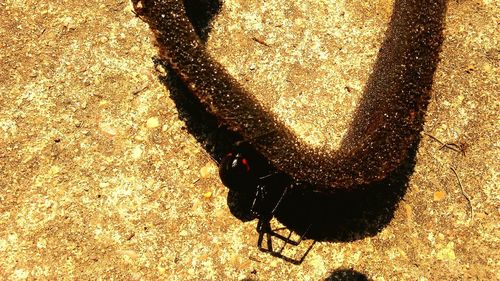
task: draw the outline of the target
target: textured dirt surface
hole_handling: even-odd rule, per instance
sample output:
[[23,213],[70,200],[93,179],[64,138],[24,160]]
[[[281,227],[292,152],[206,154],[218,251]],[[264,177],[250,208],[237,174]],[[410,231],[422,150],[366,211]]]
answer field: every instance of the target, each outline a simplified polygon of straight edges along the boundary
[[[351,269],[375,280],[500,280],[498,211],[499,107],[499,1],[449,1],[446,19],[445,37],[424,132],[416,157],[417,163],[406,193],[390,223],[376,235],[348,243],[317,242],[302,264],[296,265],[261,252],[256,247],[255,221],[243,222],[231,215],[226,202],[227,192],[218,179],[216,164],[186,130],[166,87],[161,83],[151,59],[156,53],[148,26],[133,15],[129,1],[75,1],[71,0],[39,1],[1,0],[0,9],[0,280],[49,279],[190,280],[323,280],[339,269]],[[369,74],[391,13],[392,1],[253,1],[226,0],[214,23],[208,44],[210,51],[243,84],[309,142],[334,146],[340,139]],[[286,255],[300,255],[312,241],[308,240],[301,246],[287,250]]]

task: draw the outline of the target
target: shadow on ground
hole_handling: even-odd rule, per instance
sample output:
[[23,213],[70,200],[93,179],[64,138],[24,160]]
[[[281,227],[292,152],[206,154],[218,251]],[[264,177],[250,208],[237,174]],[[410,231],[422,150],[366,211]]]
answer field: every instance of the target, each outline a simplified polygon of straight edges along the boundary
[[351,269],[339,269],[330,273],[330,275],[323,281],[368,281],[368,277],[365,275],[361,273]]

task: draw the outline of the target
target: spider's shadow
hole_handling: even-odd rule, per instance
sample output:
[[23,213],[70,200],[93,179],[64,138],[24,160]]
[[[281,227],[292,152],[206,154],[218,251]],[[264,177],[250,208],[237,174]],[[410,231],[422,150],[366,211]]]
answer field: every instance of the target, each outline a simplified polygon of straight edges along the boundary
[[[340,190],[333,194],[314,193],[309,185],[291,189],[281,204],[275,216],[283,224],[300,235],[311,225],[310,230],[306,233],[306,238],[324,241],[352,241],[375,235],[391,221],[398,203],[406,193],[408,179],[414,170],[416,150],[419,140],[416,140],[410,152],[407,161],[382,182],[358,187],[348,190]],[[169,75],[160,79],[169,88],[171,97],[176,104],[180,118],[185,121],[187,129],[212,156],[216,161],[220,161],[241,137],[221,127],[215,117],[209,114],[172,71],[168,71]],[[220,0],[184,0],[187,12],[198,34],[202,40],[206,40],[210,29],[209,23],[219,11],[222,4]],[[228,197],[228,205],[233,215],[243,221],[254,219],[249,210],[253,199],[252,194],[241,194],[230,191]],[[283,176],[277,178],[272,189],[278,194],[293,181],[287,177]]]

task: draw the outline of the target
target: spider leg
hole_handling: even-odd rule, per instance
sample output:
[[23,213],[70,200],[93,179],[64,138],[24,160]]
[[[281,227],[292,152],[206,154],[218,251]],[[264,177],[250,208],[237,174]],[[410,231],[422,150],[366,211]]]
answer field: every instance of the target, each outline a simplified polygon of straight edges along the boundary
[[265,223],[266,228],[265,231],[267,238],[266,236],[267,242],[267,251],[272,252],[273,252],[272,239],[272,235],[273,233],[270,224],[270,220]]
[[[262,213],[266,211],[261,209],[265,204],[265,194],[264,185],[258,185],[256,193],[252,207],[252,212],[256,212],[258,216],[257,230],[259,234],[258,243],[258,248],[262,251],[266,251],[273,252],[272,241],[272,236],[277,237],[282,240],[286,238],[272,230],[270,223],[288,190],[287,186],[284,191],[281,195],[277,202],[269,213]],[[262,244],[264,237],[265,234],[266,236],[267,249],[262,247]],[[255,210],[255,206],[259,204],[260,203],[261,210]]]
[[[257,187],[251,210],[255,214],[257,215],[258,221],[257,225],[258,239],[257,246],[261,251],[270,253],[272,255],[290,262],[294,264],[301,264],[316,242],[315,240],[308,248],[300,259],[293,259],[282,254],[283,251],[287,244],[298,246],[310,230],[313,224],[311,223],[296,242],[291,239],[292,232],[291,229],[289,233],[286,237],[274,231],[271,227],[271,221],[289,190],[289,186],[286,186],[279,198],[273,206],[266,190],[266,185],[260,183]],[[272,240],[273,236],[280,240],[285,241],[278,251],[273,250]],[[264,235],[266,240],[266,247],[263,246],[264,240]],[[262,180],[268,177],[263,177]],[[268,207],[271,205],[272,209]]]
[[250,210],[252,214],[256,215],[259,219],[259,226],[260,222],[261,214],[262,210],[258,210],[262,207],[262,203],[264,200],[264,186],[259,184],[256,189],[256,192],[253,200],[252,205]]
[[[270,220],[267,220],[259,219],[257,227],[257,230],[259,234],[257,245],[259,249],[260,250],[266,252],[271,252],[273,251],[271,235],[272,232],[270,224]],[[262,244],[264,238],[264,235],[266,235],[266,238],[267,248],[263,248]]]
[[306,230],[304,232],[297,241],[293,242],[297,244],[295,245],[299,245],[301,242],[305,237],[311,228],[313,224],[311,223],[310,223]]
[[274,217],[275,212],[276,214],[277,209],[281,203],[286,194],[288,190],[288,186],[286,186],[278,201],[271,212],[270,215],[271,218]]
[[299,238],[296,242],[291,239],[290,238],[293,232],[291,229],[287,237],[280,236],[284,238],[282,239],[280,239],[284,241],[284,243],[278,252],[279,253],[281,253],[283,251],[287,244],[292,244],[290,245],[296,246],[300,245],[300,244],[307,234],[311,228],[312,227],[312,223],[310,223],[306,230],[304,232]]
[[301,260],[296,260],[290,261],[293,263],[298,265],[302,263],[305,259],[308,254],[311,250],[317,241],[313,241],[307,249],[300,259]]

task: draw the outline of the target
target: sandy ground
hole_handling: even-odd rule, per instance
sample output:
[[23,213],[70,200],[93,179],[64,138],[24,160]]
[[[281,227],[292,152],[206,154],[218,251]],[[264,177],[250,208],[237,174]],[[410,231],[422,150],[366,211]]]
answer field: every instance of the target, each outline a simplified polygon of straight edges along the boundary
[[[44,1],[0,0],[0,280],[67,279],[90,280],[318,280],[338,276],[337,269],[348,269],[375,280],[500,280],[498,211],[499,135],[499,23],[500,5],[498,1],[449,0],[444,42],[422,139],[417,152],[415,169],[404,197],[398,206],[390,223],[374,235],[347,243],[317,242],[300,266],[259,251],[256,247],[256,221],[242,222],[229,212],[226,189],[219,181],[216,164],[187,130],[166,87],[157,79],[160,74],[150,58],[156,54],[148,27],[132,13],[131,5],[127,0],[85,1],[64,0]],[[370,72],[391,13],[392,1],[288,1],[226,0],[215,21],[208,42],[209,51],[246,87],[308,141],[321,145],[335,145],[339,140]],[[287,255],[299,255],[312,241],[306,240],[302,246],[287,251]]]

